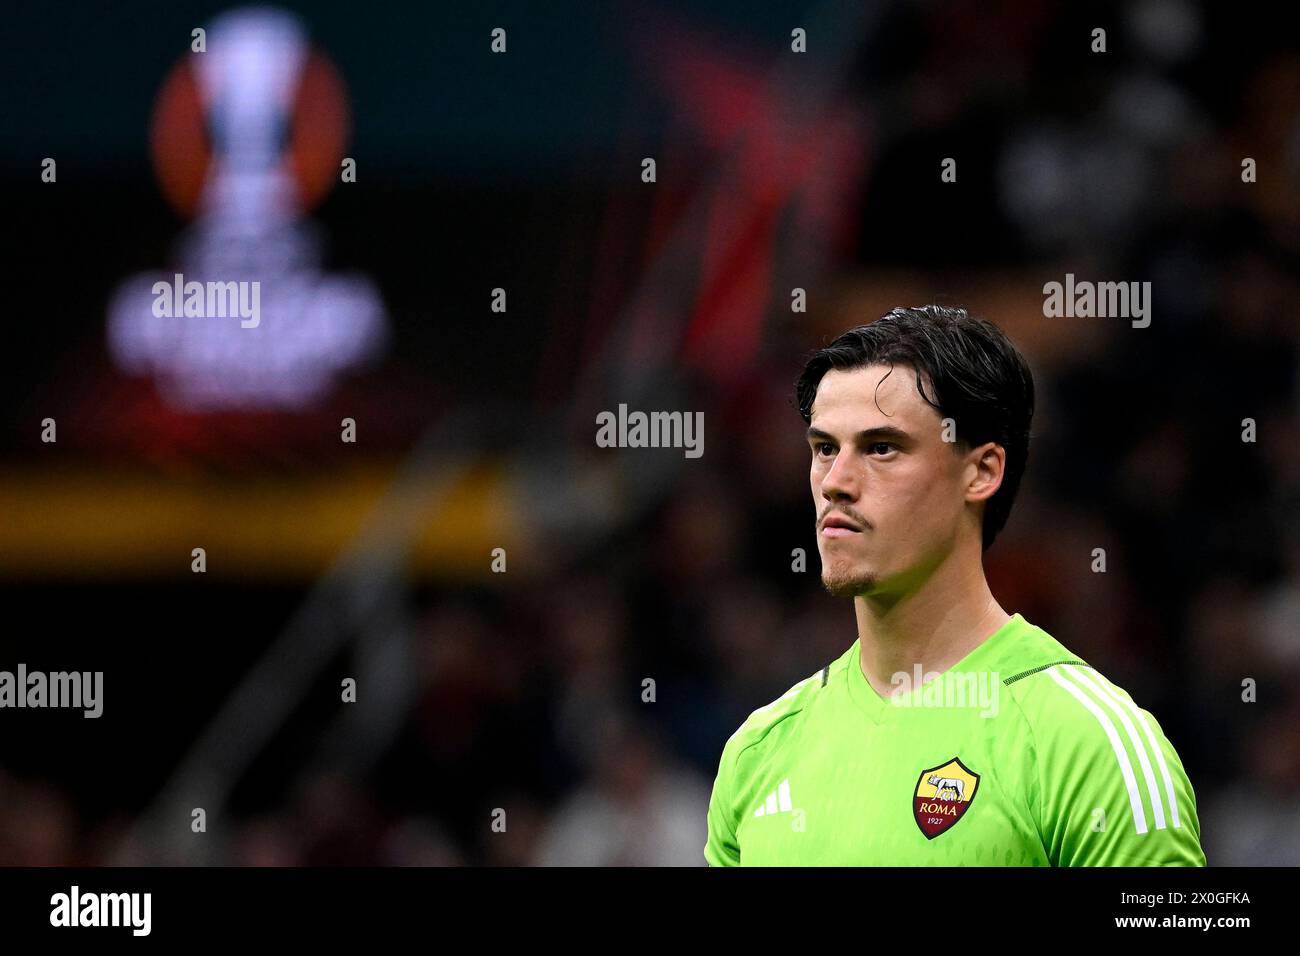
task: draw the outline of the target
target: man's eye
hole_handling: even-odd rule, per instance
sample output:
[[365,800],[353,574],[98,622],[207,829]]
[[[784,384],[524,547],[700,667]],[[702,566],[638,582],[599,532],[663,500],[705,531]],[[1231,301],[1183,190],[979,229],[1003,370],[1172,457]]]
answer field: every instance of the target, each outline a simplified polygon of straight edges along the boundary
[[872,453],[876,453],[878,449],[884,449],[883,454],[887,454],[893,450],[895,446],[891,443],[887,442],[878,442],[870,444],[869,449]]
[[821,442],[814,446],[814,454],[833,454],[834,450],[834,446],[828,442]]

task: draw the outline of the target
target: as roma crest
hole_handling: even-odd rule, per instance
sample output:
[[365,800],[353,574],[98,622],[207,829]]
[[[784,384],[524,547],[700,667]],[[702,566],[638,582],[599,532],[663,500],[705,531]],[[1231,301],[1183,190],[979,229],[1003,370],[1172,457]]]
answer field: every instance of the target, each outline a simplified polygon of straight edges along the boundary
[[965,813],[974,799],[981,776],[967,768],[956,756],[946,763],[923,771],[920,775],[914,797],[914,814],[919,827],[927,839],[932,839],[952,827]]

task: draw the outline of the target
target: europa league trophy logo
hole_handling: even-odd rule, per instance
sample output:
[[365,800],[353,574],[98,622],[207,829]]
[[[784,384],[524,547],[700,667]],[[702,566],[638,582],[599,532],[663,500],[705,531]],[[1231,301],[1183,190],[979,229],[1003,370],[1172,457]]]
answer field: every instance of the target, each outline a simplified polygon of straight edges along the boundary
[[194,218],[177,245],[173,269],[129,278],[118,289],[109,310],[109,345],[116,363],[127,373],[152,376],[164,401],[188,410],[306,407],[325,395],[337,374],[376,358],[387,340],[387,317],[374,284],[364,276],[323,274],[316,228],[302,214],[337,181],[347,129],[347,107],[342,84],[329,62],[310,47],[300,22],[288,13],[263,7],[225,13],[206,32],[205,51],[189,53],[164,84],[155,111],[151,143],[160,186],[177,211]]

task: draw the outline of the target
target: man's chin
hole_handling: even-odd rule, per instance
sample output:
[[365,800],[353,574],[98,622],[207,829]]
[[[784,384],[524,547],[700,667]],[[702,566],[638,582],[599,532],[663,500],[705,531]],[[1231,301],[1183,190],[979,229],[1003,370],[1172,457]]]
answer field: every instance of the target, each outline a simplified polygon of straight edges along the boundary
[[874,574],[864,573],[849,575],[824,573],[822,579],[823,586],[833,597],[854,597],[870,593],[876,590],[879,582]]

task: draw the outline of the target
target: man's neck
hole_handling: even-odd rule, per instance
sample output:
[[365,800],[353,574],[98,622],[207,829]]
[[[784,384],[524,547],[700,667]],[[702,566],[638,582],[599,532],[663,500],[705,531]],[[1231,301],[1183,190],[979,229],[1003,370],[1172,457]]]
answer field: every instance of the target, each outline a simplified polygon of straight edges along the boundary
[[980,561],[959,561],[953,554],[912,593],[887,599],[859,596],[854,601],[860,647],[860,666],[867,680],[880,696],[887,698],[900,689],[890,678],[901,672],[911,677],[918,663],[923,673],[943,673],[968,655],[1010,619],[991,594]]

